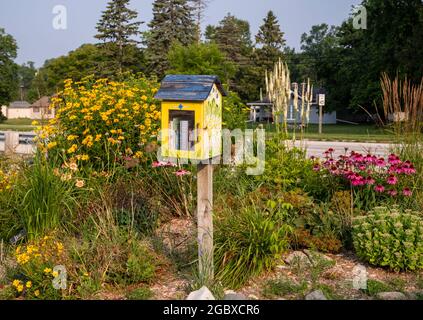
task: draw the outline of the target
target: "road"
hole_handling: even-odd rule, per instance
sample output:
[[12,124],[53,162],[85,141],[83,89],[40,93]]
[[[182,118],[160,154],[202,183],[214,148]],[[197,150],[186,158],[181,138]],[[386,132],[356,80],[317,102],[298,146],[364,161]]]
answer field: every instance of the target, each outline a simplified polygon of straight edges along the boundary
[[[378,156],[385,157],[391,153],[390,149],[392,145],[384,143],[376,143],[354,142],[323,141],[316,141],[305,140],[301,141],[296,141],[295,146],[302,147],[306,147],[308,156],[323,157],[325,151],[332,147],[335,151],[334,156],[336,157],[343,154],[348,153],[352,151],[359,152],[365,154],[370,153],[374,154]],[[292,145],[292,142],[289,144]]]
[[[390,148],[392,145],[384,143],[347,142],[331,141],[324,141],[305,140],[301,141],[296,141],[294,145],[307,148],[307,156],[323,157],[323,153],[329,148],[333,148],[335,152],[334,156],[336,157],[347,152],[356,151],[364,154],[370,152],[379,156],[386,157],[390,152]],[[13,147],[16,153],[25,154],[29,154],[33,153],[35,149],[33,144],[28,144],[28,136],[35,134],[31,132],[9,132],[9,134],[13,135]],[[0,132],[0,151],[4,151],[5,147],[5,132]],[[286,143],[292,146],[292,140]]]

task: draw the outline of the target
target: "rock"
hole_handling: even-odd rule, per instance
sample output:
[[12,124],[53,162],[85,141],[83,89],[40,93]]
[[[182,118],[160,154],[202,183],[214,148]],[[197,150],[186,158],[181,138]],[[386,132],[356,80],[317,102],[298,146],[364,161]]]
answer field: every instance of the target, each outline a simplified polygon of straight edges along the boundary
[[318,252],[313,251],[305,249],[304,252],[307,256],[311,262],[311,263],[315,264],[320,261],[323,261],[329,263],[334,263],[335,261],[335,260],[325,255]]
[[307,295],[306,294],[305,300],[327,300],[327,299],[324,294],[321,290],[317,290],[312,292]]
[[381,292],[376,295],[377,298],[381,300],[406,300],[407,298],[403,293],[399,292]]
[[288,256],[284,261],[288,264],[290,265],[297,264],[304,266],[309,266],[311,263],[309,259],[306,254],[301,251],[295,251],[288,255]]
[[242,294],[234,292],[235,291],[225,291],[225,295],[223,299],[224,300],[248,300],[246,296]]
[[248,299],[253,300],[258,300],[260,299],[256,296],[252,294],[251,293],[248,297]]
[[191,292],[187,298],[186,300],[215,300],[214,296],[213,295],[207,287],[203,286],[202,288],[196,291]]

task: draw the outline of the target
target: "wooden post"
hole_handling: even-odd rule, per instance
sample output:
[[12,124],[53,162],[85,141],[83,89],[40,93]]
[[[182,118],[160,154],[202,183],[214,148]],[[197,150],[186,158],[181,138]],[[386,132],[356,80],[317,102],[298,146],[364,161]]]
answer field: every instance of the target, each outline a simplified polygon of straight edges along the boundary
[[319,134],[322,134],[323,118],[323,108],[320,104],[319,109]]
[[200,278],[206,282],[213,279],[214,275],[213,246],[213,164],[198,164],[197,181],[197,208],[198,230],[198,241],[199,263]]
[[19,144],[19,133],[10,131],[6,131],[5,134],[5,148],[4,150],[6,155],[11,155],[15,153],[15,150]]

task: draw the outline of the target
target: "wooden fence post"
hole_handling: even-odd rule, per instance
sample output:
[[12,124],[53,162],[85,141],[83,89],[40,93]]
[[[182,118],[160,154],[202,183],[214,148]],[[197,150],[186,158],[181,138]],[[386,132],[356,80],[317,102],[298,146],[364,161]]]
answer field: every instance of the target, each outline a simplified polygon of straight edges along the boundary
[[5,150],[4,150],[6,155],[11,155],[15,153],[15,150],[19,144],[19,133],[10,131],[6,131],[5,134]]
[[206,282],[214,278],[213,244],[213,164],[198,164],[197,181],[197,208],[198,230],[198,240],[199,262],[199,271],[201,279]]

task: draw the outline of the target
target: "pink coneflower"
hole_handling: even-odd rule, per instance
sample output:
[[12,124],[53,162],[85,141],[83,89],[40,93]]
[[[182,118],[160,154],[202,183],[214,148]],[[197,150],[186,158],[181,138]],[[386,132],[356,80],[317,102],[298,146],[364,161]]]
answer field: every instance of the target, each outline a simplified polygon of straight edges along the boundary
[[413,193],[409,188],[405,188],[404,190],[403,188],[403,195],[407,197],[411,197],[413,194]]
[[412,163],[410,161],[406,161],[405,163],[404,161],[402,168],[401,167],[402,172],[408,175],[411,175],[416,173],[416,170]]
[[364,161],[368,163],[372,163],[373,161],[373,156],[369,154],[364,158]]
[[177,176],[182,176],[189,175],[192,173],[190,172],[182,169],[175,172],[176,177]]
[[367,166],[362,164],[363,165],[359,165],[358,168],[358,169],[362,171],[366,170]]
[[364,158],[362,154],[356,153],[352,156],[353,161],[357,162],[361,162],[364,161]]
[[330,169],[331,174],[336,175],[338,172],[338,168],[336,166],[332,166]]
[[396,165],[401,164],[401,160],[400,159],[397,155],[393,154],[391,154],[388,158],[388,162],[392,165]]
[[356,175],[353,171],[347,171],[345,175],[347,179],[351,180],[355,179]]
[[351,182],[353,186],[361,186],[366,184],[366,180],[361,176],[356,176]]
[[385,160],[384,158],[380,158],[376,160],[376,165],[380,167],[384,167],[386,164]]
[[369,185],[374,185],[376,182],[373,178],[369,176],[369,177],[366,178],[366,184]]
[[153,168],[156,168],[166,166],[166,162],[158,161],[154,161],[152,165]]
[[376,187],[374,188],[376,192],[381,193],[383,193],[385,191],[385,187],[381,185],[376,185],[378,186],[374,186]]
[[396,185],[398,182],[398,178],[396,176],[392,175],[388,177],[387,182],[390,185]]
[[410,167],[406,168],[403,169],[405,174],[410,175],[416,174],[416,170],[412,164]]
[[167,162],[165,165],[165,166],[170,167],[177,167],[177,164],[171,162]]
[[319,164],[315,164],[313,167],[313,171],[317,172],[320,171],[321,168]]
[[395,190],[392,190],[388,191],[388,194],[393,197],[397,196],[398,194],[399,193]]

